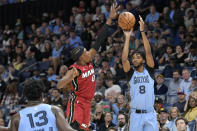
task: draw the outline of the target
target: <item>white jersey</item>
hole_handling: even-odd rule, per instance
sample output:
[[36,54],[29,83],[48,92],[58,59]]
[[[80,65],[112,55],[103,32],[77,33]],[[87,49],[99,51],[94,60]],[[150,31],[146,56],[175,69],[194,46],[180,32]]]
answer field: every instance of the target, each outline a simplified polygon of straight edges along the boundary
[[51,108],[51,106],[47,104],[40,104],[40,105],[29,107],[26,108],[21,110],[19,113],[20,115],[20,121],[18,131],[58,131],[58,129],[56,125],[56,120],[55,116],[52,111]]
[[145,67],[143,72],[137,72],[135,69],[134,72],[132,74],[131,78],[129,84],[130,82],[130,89],[131,101],[130,103],[131,109],[145,110],[149,111],[153,111],[154,109],[154,103],[155,99],[154,90],[154,81],[151,77],[147,69]]

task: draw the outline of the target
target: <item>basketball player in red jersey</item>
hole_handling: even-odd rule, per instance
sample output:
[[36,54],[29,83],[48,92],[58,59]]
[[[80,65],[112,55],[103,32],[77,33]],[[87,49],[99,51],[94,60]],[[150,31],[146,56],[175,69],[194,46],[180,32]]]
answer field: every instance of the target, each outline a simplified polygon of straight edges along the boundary
[[72,92],[71,94],[72,96],[68,103],[67,108],[67,117],[68,121],[73,128],[82,131],[88,130],[88,127],[90,123],[90,103],[93,97],[94,97],[95,89],[95,74],[92,62],[92,60],[98,50],[99,50],[100,46],[104,46],[104,41],[107,37],[108,31],[112,21],[117,15],[117,13],[116,13],[118,9],[115,5],[112,5],[109,18],[108,19],[106,23],[103,27],[96,40],[96,42],[90,50],[88,51],[83,47],[80,46],[75,48],[71,51],[71,56],[75,62],[73,65],[71,65],[70,69],[64,77],[59,81],[57,85],[58,89],[67,88],[71,86],[72,88]]

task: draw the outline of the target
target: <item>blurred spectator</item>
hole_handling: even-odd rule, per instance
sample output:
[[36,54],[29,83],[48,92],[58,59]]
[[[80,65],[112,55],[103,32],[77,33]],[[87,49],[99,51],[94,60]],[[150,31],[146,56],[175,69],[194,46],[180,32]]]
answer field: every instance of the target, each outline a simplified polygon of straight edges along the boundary
[[184,109],[186,102],[186,96],[184,92],[185,91],[180,91],[176,94],[178,94],[178,102],[174,103],[173,106],[173,107],[177,107],[181,114],[182,116],[184,113]]
[[3,96],[3,98],[1,102],[1,106],[9,106],[10,109],[13,109],[18,103],[19,98],[17,90],[17,85],[15,83],[12,83],[8,84],[6,88],[5,93]]
[[189,88],[191,84],[192,78],[190,76],[190,72],[186,69],[185,68],[182,72],[183,81],[181,83],[181,90],[183,90],[186,95],[186,101],[188,99],[189,95],[191,92],[190,88]]
[[164,76],[161,74],[160,74],[156,76],[156,84],[154,86],[154,92],[155,96],[159,97],[160,98],[164,101],[166,98],[166,94],[168,90],[168,88],[164,83]]
[[177,60],[173,57],[172,56],[169,60],[169,64],[165,66],[165,67],[162,73],[163,74],[165,78],[172,78],[173,76],[173,70],[177,70],[181,71],[182,69],[180,65],[175,63],[176,61]]
[[169,122],[168,117],[169,115],[167,109],[161,108],[159,114],[160,127],[163,128],[163,127],[167,127],[167,126]]
[[117,98],[118,94],[122,93],[121,92],[121,89],[119,85],[115,85],[113,82],[113,79],[111,78],[109,78],[105,80],[105,85],[106,83],[107,89],[105,91],[105,98],[108,98],[109,95],[112,94],[114,98]]
[[159,61],[159,64],[163,65],[167,63],[169,63],[171,55],[172,57],[173,55],[173,47],[170,45],[169,44],[166,48],[166,53],[163,54]]
[[97,80],[96,78],[95,86],[95,90],[102,93],[103,97],[106,89],[104,85],[102,84],[104,84],[103,79],[99,78]]
[[47,78],[49,82],[54,81],[58,80],[57,79],[57,76],[56,76],[54,71],[52,67],[49,67],[48,70],[48,74]]
[[181,85],[180,84],[182,80],[180,78],[180,72],[178,70],[174,70],[173,73],[173,79],[170,80],[168,89],[167,98],[167,103],[171,105],[177,102],[178,100],[177,94],[178,88],[179,90]]
[[60,40],[56,40],[55,43],[56,47],[54,49],[53,47],[52,54],[52,62],[54,70],[55,75],[57,72],[58,65],[60,64],[60,55],[63,49],[63,48],[62,44]]
[[195,63],[195,71],[194,69],[191,73],[191,77],[194,78],[192,77],[197,77],[197,60]]
[[194,25],[194,21],[197,11],[196,13],[196,9],[192,8],[188,8],[185,12],[184,21],[184,23],[187,29],[190,27],[188,26]]
[[167,123],[167,128],[171,131],[176,131],[177,129],[176,128],[176,124],[175,123],[177,119],[177,118],[181,116],[179,111],[177,107],[172,107],[170,108],[169,119],[170,120],[168,124]]
[[180,64],[183,65],[184,64],[184,60],[188,57],[187,56],[183,51],[182,47],[179,45],[177,45],[176,48],[176,52],[175,56],[176,60],[176,64]]
[[195,98],[191,97],[189,97],[188,104],[186,108],[185,117],[185,118],[190,122],[196,119],[197,115],[197,100]]
[[145,22],[149,24],[153,24],[153,22],[158,20],[160,15],[156,10],[155,6],[153,5],[151,6],[150,7],[150,12],[146,17]]
[[52,92],[52,97],[53,97],[50,104],[53,105],[60,106],[58,107],[63,107],[62,98],[60,96],[60,91],[57,89],[53,89]]
[[195,43],[190,46],[190,51],[187,58],[186,57],[185,61],[188,66],[193,66],[195,61],[197,61],[197,53],[196,49],[197,51],[197,46]]
[[72,49],[78,46],[83,46],[83,44],[79,36],[76,36],[75,32],[76,31],[72,30],[70,32],[69,45],[71,49]]
[[121,113],[119,113],[117,117],[118,119],[118,126],[117,127],[118,131],[128,131],[129,129],[127,122],[127,118],[125,114]]
[[105,113],[105,117],[104,120],[106,121],[99,126],[99,130],[97,131],[107,131],[107,129],[111,127],[115,127],[115,124],[112,123],[113,116],[112,113],[108,112]]
[[176,123],[177,131],[189,131],[188,125],[188,121],[184,118],[183,117],[179,117],[176,121]]
[[96,107],[94,115],[93,122],[94,123],[97,125],[97,130],[99,130],[99,126],[101,126],[104,122],[105,121],[104,118],[105,117],[102,106],[99,104],[97,104]]

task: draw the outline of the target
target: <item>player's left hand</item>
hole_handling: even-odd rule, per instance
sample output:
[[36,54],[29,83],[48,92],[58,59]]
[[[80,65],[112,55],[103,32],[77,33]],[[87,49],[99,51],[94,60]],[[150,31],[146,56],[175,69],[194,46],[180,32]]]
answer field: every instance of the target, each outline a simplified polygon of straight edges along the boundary
[[112,4],[110,11],[110,13],[109,18],[114,19],[117,17],[118,13],[117,12],[120,7],[121,6],[117,6],[117,4]]
[[144,24],[145,24],[141,16],[139,14],[140,22],[139,20],[140,27],[140,31],[144,31]]

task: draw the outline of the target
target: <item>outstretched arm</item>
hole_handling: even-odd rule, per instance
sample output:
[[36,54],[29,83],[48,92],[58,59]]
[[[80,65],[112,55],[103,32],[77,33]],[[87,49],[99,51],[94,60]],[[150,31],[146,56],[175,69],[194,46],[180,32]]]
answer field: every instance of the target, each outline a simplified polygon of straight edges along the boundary
[[68,71],[64,77],[58,82],[57,87],[58,89],[62,89],[66,87],[67,87],[71,86],[69,85],[75,77],[79,76],[79,72],[76,68],[72,68],[72,69]]
[[73,129],[71,127],[68,123],[64,116],[64,114],[62,110],[58,107],[54,106],[52,106],[52,110],[53,112],[56,117],[56,123],[59,131],[77,131]]
[[144,31],[144,22],[141,16],[139,16],[140,18],[139,25],[140,23],[140,30],[142,37],[145,50],[146,56],[146,60],[147,64],[150,68],[154,68],[154,62],[152,54],[150,45],[148,40]]
[[113,4],[111,7],[110,14],[109,18],[108,18],[106,23],[103,27],[100,33],[99,33],[95,43],[91,49],[90,50],[91,57],[93,58],[98,50],[99,50],[100,47],[104,46],[104,42],[108,36],[108,31],[110,27],[108,26],[111,26],[111,23],[114,18],[116,18],[117,14],[117,10],[120,8],[115,6],[117,5]]
[[123,68],[124,72],[129,72],[130,68],[130,63],[128,59],[129,49],[129,44],[131,33],[133,32],[133,28],[128,32],[129,31],[124,31],[125,39],[125,41],[122,53],[122,60]]

